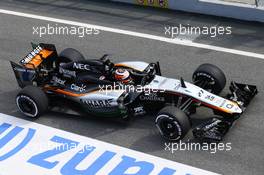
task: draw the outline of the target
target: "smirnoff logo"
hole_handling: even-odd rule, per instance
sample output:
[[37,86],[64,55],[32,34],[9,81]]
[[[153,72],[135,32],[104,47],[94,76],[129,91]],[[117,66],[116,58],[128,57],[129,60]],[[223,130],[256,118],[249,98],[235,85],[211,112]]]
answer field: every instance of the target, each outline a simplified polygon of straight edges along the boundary
[[23,64],[27,64],[28,63],[37,55],[43,50],[43,48],[39,46],[38,46],[24,58],[21,60],[22,65]]

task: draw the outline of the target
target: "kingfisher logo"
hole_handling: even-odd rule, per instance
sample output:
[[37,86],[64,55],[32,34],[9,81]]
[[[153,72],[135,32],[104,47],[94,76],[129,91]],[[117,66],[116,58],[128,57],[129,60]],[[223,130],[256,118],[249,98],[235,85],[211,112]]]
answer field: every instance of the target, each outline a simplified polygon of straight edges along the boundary
[[[206,174],[208,175],[215,174],[210,172],[174,162],[138,152],[114,145],[63,131],[23,120],[10,116],[0,114],[0,161],[1,175],[24,174],[32,174],[45,175],[49,174],[56,175],[126,175],[177,175],[197,175]],[[34,150],[35,145],[46,145],[51,145],[44,149]],[[14,163],[16,168],[13,167]]]

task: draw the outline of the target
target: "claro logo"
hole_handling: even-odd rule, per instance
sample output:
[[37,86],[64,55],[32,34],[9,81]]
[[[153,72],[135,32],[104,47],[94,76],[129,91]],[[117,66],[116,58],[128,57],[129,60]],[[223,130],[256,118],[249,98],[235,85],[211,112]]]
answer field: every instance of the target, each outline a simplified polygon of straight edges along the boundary
[[[20,173],[24,174],[23,170],[27,171],[32,167],[32,174],[42,174],[47,174],[76,175],[88,175],[102,174],[106,171],[108,175],[128,175],[127,173],[130,172],[129,175],[147,175],[153,174],[162,175],[173,175],[177,170],[161,166],[156,159],[145,157],[142,153],[134,152],[132,157],[129,150],[124,148],[116,148],[116,146],[87,138],[86,140],[79,141],[82,137],[53,129],[45,126],[36,126],[37,129],[30,128],[26,129],[18,126],[13,127],[11,124],[3,123],[0,127],[0,154],[0,162],[1,166],[5,166],[5,161],[11,157],[14,164],[18,163],[17,168]],[[50,142],[60,145],[59,147],[49,148],[48,150],[32,151],[32,147],[37,143],[43,143],[43,139],[49,144]],[[26,132],[22,135],[24,138],[21,142],[14,145],[13,142],[19,136],[21,141],[21,132]],[[2,146],[3,147],[8,144],[8,147],[13,147],[13,148],[3,154]],[[62,135],[56,134],[56,131]],[[54,136],[50,134],[54,132]],[[11,146],[10,146],[9,142],[12,142]],[[22,160],[26,160],[25,162],[21,161]],[[18,162],[15,160],[21,160]],[[109,168],[104,168],[106,166]],[[0,173],[5,173],[4,171]]]

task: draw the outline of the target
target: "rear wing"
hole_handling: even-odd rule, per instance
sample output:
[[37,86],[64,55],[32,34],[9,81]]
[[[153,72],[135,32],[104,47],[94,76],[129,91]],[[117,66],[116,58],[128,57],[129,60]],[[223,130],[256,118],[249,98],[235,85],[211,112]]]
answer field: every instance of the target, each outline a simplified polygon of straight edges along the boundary
[[29,69],[35,69],[41,64],[45,61],[48,66],[51,66],[51,64],[57,57],[57,52],[55,46],[52,44],[43,44],[45,43],[35,44],[31,43],[33,50],[23,58],[20,62],[20,64]]
[[[41,71],[44,70],[48,71],[53,69],[54,62],[57,58],[58,57],[55,45],[42,43],[38,44],[31,43],[33,50],[28,54],[19,62],[20,64],[10,61],[13,70],[17,81],[19,86],[22,88],[28,85],[33,85],[34,81],[39,82],[43,81],[44,80],[38,78]],[[38,80],[36,79],[40,80],[42,81],[36,81]]]

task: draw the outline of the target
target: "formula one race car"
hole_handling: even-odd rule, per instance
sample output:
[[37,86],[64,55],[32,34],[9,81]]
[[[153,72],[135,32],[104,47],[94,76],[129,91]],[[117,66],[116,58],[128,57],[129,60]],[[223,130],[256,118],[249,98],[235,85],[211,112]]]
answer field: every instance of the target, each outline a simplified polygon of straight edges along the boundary
[[[181,78],[178,80],[161,76],[159,63],[148,63],[136,61],[117,63],[111,62],[106,55],[99,59],[85,59],[83,55],[77,50],[70,48],[65,49],[58,55],[54,45],[41,43],[37,45],[32,44],[34,50],[21,60],[19,65],[11,61],[12,67],[19,85],[22,89],[18,94],[16,98],[16,103],[19,110],[28,117],[36,118],[60,102],[68,102],[73,106],[77,106],[80,111],[84,111],[96,116],[115,117],[119,117],[126,120],[134,116],[139,115],[156,112],[156,125],[163,137],[169,140],[174,141],[182,139],[192,127],[194,137],[206,141],[220,141],[232,125],[241,115],[252,99],[257,93],[257,87],[253,85],[249,85],[232,82],[230,86],[230,93],[225,97],[220,97],[218,94],[224,89],[226,82],[225,74],[217,67],[211,64],[202,64],[193,73],[193,83],[186,82]],[[202,106],[212,109],[214,113],[217,117],[213,117],[197,126],[191,126],[191,115],[196,113],[196,108]]]

